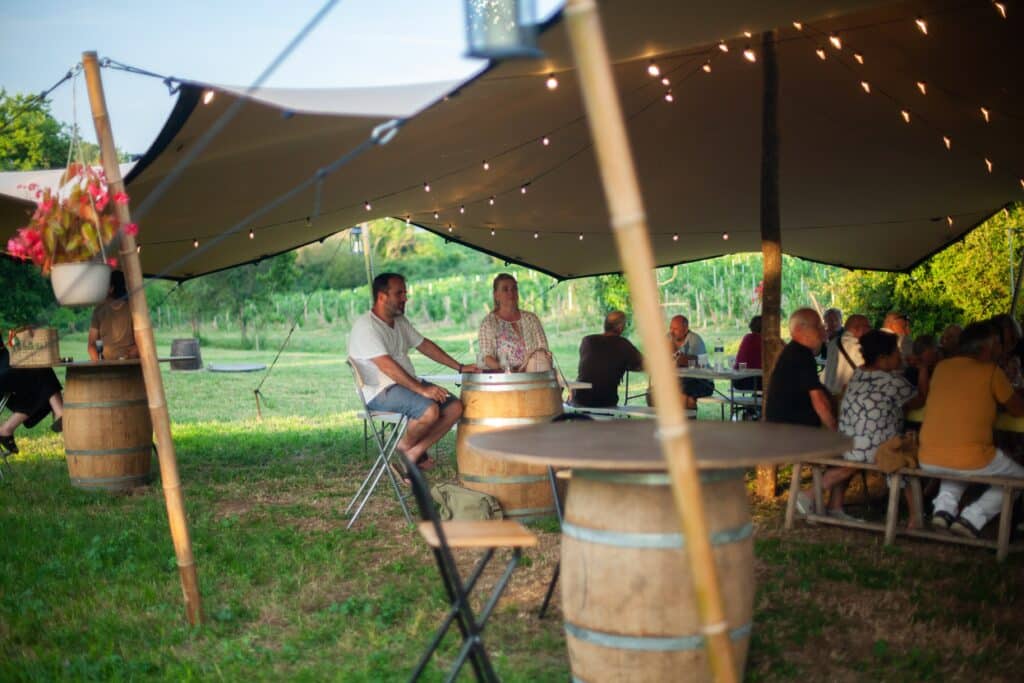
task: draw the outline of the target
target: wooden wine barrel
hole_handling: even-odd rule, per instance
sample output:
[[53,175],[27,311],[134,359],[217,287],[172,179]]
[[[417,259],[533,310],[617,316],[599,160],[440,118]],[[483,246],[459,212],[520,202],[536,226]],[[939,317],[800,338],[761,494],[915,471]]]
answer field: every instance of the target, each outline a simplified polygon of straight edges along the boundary
[[89,490],[124,491],[148,484],[151,478],[152,427],[141,367],[138,363],[97,364],[72,365],[68,367],[64,398],[63,434],[71,484],[78,488]]
[[171,357],[184,356],[192,356],[188,359],[171,360],[170,365],[171,370],[199,370],[203,368],[200,350],[200,344],[198,339],[194,338],[172,340],[171,351]]
[[[561,572],[563,609],[573,680],[595,683],[605,681],[711,680],[688,561],[667,474],[659,473],[602,472],[575,469],[563,525]],[[743,672],[749,641],[755,587],[754,583],[752,527],[742,470],[710,470],[701,472],[706,515],[738,671]]]
[[456,452],[460,479],[464,487],[495,495],[507,517],[521,520],[555,515],[554,503],[546,468],[542,466],[519,464],[484,456],[468,445],[467,440],[472,434],[518,426],[548,422],[562,413],[561,389],[551,371],[534,373],[464,374],[461,396],[464,408],[458,428]]

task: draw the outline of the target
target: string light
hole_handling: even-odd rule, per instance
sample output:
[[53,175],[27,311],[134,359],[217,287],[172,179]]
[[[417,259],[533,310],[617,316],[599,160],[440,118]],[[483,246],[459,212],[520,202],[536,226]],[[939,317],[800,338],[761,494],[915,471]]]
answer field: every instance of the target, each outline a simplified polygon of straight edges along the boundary
[[203,97],[203,104],[208,105],[214,100],[215,94],[214,90],[205,90]]
[[916,85],[918,89],[922,95],[927,95],[927,86],[926,82],[922,81],[916,81]]
[[744,49],[743,56],[747,61],[752,63],[756,62],[756,54],[753,49],[748,46]]
[[803,31],[803,26],[802,22],[797,21],[793,21],[792,24],[795,29],[799,31]]
[[952,139],[947,136],[943,136],[943,142],[947,150],[951,150],[951,140]]
[[373,208],[368,200],[364,202],[364,210],[369,211]]
[[660,76],[660,69],[656,63],[652,59],[647,68],[647,72],[650,76],[655,77]]
[[677,242],[679,240],[679,236],[678,233],[676,233],[672,235],[672,240]]
[[988,173],[992,173],[993,169],[993,164],[991,160],[987,158],[984,160],[985,162]]
[[406,225],[410,225],[411,223],[411,216],[407,215],[405,219],[405,223]]
[[434,211],[433,214],[433,218],[436,220],[440,219],[439,218],[439,213],[438,211]]
[[863,89],[865,93],[870,94],[871,90],[870,84],[866,81],[861,81],[860,84],[861,88]]
[[431,187],[429,183],[428,182],[424,182],[423,187],[425,192],[429,193],[431,191]]
[[465,214],[465,206],[461,204],[459,210],[460,214]]
[[558,80],[553,73],[549,75],[546,81],[546,86],[548,90],[555,90],[559,84]]
[[670,86],[670,81],[667,77],[663,77],[661,80],[662,85],[666,86]]
[[550,144],[550,139],[548,136],[544,136],[541,141],[543,146],[549,146]]
[[829,41],[836,50],[842,50],[842,43],[840,38],[837,33],[832,33],[829,37]]
[[990,123],[990,112],[985,106],[980,107],[980,111],[986,123]]
[[1024,188],[1024,178],[1020,178],[1019,181],[1019,182],[1021,186],[1023,190]]
[[193,248],[198,248],[199,246],[199,240],[196,238],[194,238],[192,244],[193,244]]
[[670,103],[674,102],[674,97],[670,88],[665,94],[664,97],[665,101]]
[[520,193],[524,195],[526,194],[527,190],[527,184],[523,184],[520,188]]
[[255,235],[254,229],[251,228],[248,233],[248,236],[250,240],[254,239]]
[[819,47],[815,50],[816,54],[820,60],[824,61],[827,57],[826,52],[824,49]]
[[865,64],[863,55],[859,53],[854,53],[854,58],[857,63],[861,65]]
[[536,240],[539,239],[539,234],[538,232],[534,232],[533,234],[533,238]]
[[490,234],[493,238],[496,234],[496,231],[493,229],[490,230]]
[[903,109],[900,113],[905,123],[909,124],[911,119],[911,116],[909,111],[905,109]]
[[484,160],[482,164],[483,168],[484,171],[488,171],[490,169],[490,165],[488,161]]
[[724,241],[728,241],[730,237],[729,233],[727,232],[723,232],[722,234],[722,238]]
[[448,232],[451,233],[453,232],[453,228],[452,225],[449,224],[447,228]]
[[702,65],[702,70],[706,73],[711,73],[712,70],[711,61],[709,60]]
[[579,241],[581,241],[585,238],[584,237],[583,233],[579,233],[578,237]]
[[924,18],[920,17],[915,19],[915,23],[919,29],[924,35],[928,35],[928,31],[927,24]]
[[1004,218],[1009,218],[1009,212],[1007,208],[1005,206],[1002,210],[1002,214]]
[[136,248],[136,252],[139,253],[141,253],[142,245],[140,244],[138,244]]
[[718,45],[719,50],[724,53],[728,53],[729,52],[729,48],[727,44],[723,41],[721,41]]
[[995,8],[1002,18],[1005,19],[1007,18],[1007,7],[1005,3],[996,1],[992,3]]

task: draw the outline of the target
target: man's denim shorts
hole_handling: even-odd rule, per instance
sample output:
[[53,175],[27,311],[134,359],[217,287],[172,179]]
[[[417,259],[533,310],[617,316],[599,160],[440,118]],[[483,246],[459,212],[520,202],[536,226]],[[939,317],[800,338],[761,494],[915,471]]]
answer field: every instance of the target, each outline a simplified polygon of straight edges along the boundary
[[[393,384],[373,398],[367,405],[371,410],[393,412],[403,414],[413,420],[419,419],[434,401],[397,384]],[[447,399],[439,405],[442,410],[452,402],[458,400],[455,396],[449,394]],[[420,380],[424,386],[430,386],[430,383]]]

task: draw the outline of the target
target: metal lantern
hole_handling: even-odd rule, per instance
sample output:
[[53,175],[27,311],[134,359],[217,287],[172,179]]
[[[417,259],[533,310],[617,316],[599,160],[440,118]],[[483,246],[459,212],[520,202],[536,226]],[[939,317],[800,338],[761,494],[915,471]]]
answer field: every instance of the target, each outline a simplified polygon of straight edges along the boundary
[[363,253],[362,230],[361,226],[357,226],[350,229],[351,253],[355,254],[359,254]]
[[468,49],[467,56],[488,59],[536,58],[544,55],[536,46],[537,29],[536,0],[465,0]]

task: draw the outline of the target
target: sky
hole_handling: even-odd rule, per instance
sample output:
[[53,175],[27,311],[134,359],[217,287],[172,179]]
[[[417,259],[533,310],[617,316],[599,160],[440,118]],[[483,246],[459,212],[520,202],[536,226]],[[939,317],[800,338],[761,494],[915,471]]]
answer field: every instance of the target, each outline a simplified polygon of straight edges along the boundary
[[[0,0],[0,87],[11,93],[39,93],[57,82],[89,49],[119,62],[167,76],[228,85],[249,85],[327,0],[178,0],[174,2],[145,2],[121,0]],[[337,87],[383,85],[438,81],[469,77],[484,66],[484,62],[463,57],[466,47],[462,0],[341,0],[265,85],[283,87]],[[103,79],[117,146],[128,153],[143,154],[158,133],[176,100],[160,80],[104,68]],[[63,85],[51,96],[51,113],[61,121],[71,122],[75,111],[85,139],[94,140],[84,83],[80,77],[75,98],[70,82]],[[546,17],[561,4],[560,0],[537,0],[540,17]]]

